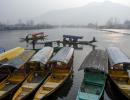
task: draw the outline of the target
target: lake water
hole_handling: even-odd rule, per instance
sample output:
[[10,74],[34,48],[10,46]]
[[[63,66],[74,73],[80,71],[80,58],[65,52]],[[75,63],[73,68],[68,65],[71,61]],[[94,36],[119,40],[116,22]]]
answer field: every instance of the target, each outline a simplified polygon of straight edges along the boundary
[[[83,40],[86,41],[92,40],[93,37],[97,37],[96,38],[98,42],[92,44],[96,45],[96,48],[104,49],[110,46],[116,46],[120,48],[129,56],[130,56],[130,35],[121,34],[102,31],[92,29],[78,28],[58,28],[56,29],[50,29],[32,30],[12,31],[10,31],[0,32],[0,47],[4,47],[7,50],[18,46],[25,47],[26,47],[26,43],[22,42],[24,43],[19,42],[20,39],[18,38],[25,37],[28,33],[37,32],[44,32],[49,35],[48,36],[47,40],[58,40],[58,39],[62,40],[62,35],[64,34],[75,35],[84,36]],[[49,97],[49,100],[75,100],[76,96],[82,80],[83,78],[83,71],[78,71],[78,69],[83,61],[84,59],[93,48],[92,46],[86,45],[79,45],[80,49],[75,50],[74,57],[74,66],[73,64],[74,70],[73,77],[70,77],[61,88],[58,89],[54,94]],[[107,96],[105,93],[105,100],[110,100]]]

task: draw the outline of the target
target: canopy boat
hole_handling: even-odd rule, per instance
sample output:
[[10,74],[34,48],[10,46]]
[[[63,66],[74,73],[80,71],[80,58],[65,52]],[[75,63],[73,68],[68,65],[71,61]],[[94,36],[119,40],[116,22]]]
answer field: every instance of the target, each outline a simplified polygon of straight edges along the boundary
[[107,48],[107,51],[109,59],[109,77],[111,85],[112,85],[115,90],[118,90],[118,93],[122,95],[120,96],[123,97],[123,100],[127,100],[128,98],[130,100],[130,60],[119,48],[115,47],[111,47]]
[[47,38],[48,34],[47,36],[44,32],[40,32],[36,33],[28,34],[25,38],[21,38],[21,41],[25,41],[29,42],[31,40],[35,40],[35,41],[39,40],[43,40]]
[[[20,54],[24,51],[24,48],[18,47],[7,51],[0,54],[0,66],[4,63],[8,61],[9,60],[13,59],[14,58]],[[12,71],[14,70],[10,70],[12,69],[5,67],[7,68],[2,68],[4,67],[0,68],[0,82],[4,79],[9,75],[9,70]]]
[[100,100],[102,98],[105,85],[107,76],[106,74],[108,70],[108,60],[107,53],[105,51],[97,49],[98,50],[91,51],[90,53],[85,59],[81,65],[79,69],[80,70],[84,69],[84,77],[79,90],[78,89],[78,94],[76,100]]
[[21,54],[13,59],[12,59],[7,62],[1,65],[3,66],[0,67],[9,67],[7,68],[11,67],[16,69],[12,74],[10,71],[10,75],[5,79],[1,82],[0,83],[0,99],[5,99],[7,97],[13,96],[12,95],[22,83],[26,78],[28,74],[28,71],[27,73],[25,69],[26,65],[26,62],[32,57],[35,52],[36,51],[28,50],[26,51],[25,51]]
[[72,72],[72,68],[73,60],[74,49],[70,47],[62,47],[64,48],[60,49],[60,51],[58,51],[56,55],[52,57],[52,60],[51,58],[50,62],[52,66],[52,72],[41,86],[36,93],[34,97],[34,100],[39,100],[44,98],[50,95],[58,89],[66,80]]
[[51,56],[52,56],[53,52],[53,48],[51,47],[44,47],[44,48],[38,51],[32,58],[29,62],[31,68],[32,67],[34,69],[23,83],[19,89],[17,91],[13,97],[13,99],[11,100],[25,100],[25,99],[29,100],[31,96],[32,98],[34,94],[39,87],[44,81],[50,73],[51,71],[51,67],[48,61],[49,61]]

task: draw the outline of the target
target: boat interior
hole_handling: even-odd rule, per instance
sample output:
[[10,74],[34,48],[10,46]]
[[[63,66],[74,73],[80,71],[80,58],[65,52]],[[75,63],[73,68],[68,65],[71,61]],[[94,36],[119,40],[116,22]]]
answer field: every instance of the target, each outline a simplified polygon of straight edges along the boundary
[[128,64],[118,64],[114,66],[109,69],[109,74],[110,76],[117,85],[122,91],[123,89],[125,93],[128,94],[130,93],[130,68]]
[[72,67],[71,68],[72,64],[72,60],[67,64],[65,64],[61,62],[56,62],[52,63],[52,66],[55,66],[53,67],[52,68],[52,73],[51,74],[40,88],[36,94],[34,98],[34,99],[38,100],[36,99],[40,99],[44,97],[45,96],[47,96],[54,92],[67,78],[70,74],[72,70],[71,71]]
[[83,92],[86,92],[84,93],[99,95],[101,94],[105,84],[104,84],[106,80],[106,77],[104,73],[98,72],[85,72],[83,81],[80,89],[82,93]]
[[[25,97],[26,96],[39,86],[42,81],[45,80],[45,79],[50,72],[50,70],[49,66],[45,65],[41,65],[38,63],[32,63],[30,66],[30,70],[32,70],[28,77],[27,78],[23,83],[21,87],[20,87],[16,93],[13,98],[13,100],[18,100]],[[41,66],[43,67],[38,67]]]
[[11,74],[4,80],[0,83],[0,96],[1,96],[5,93],[11,91],[13,89],[19,84],[23,81],[24,81],[24,80],[27,76],[27,75],[24,71],[23,69],[18,69],[20,70],[15,71]]

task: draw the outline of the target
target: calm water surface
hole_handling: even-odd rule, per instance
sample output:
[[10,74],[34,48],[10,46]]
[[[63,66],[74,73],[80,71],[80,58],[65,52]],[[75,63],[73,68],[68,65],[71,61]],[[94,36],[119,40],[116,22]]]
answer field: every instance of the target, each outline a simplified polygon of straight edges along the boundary
[[[96,45],[96,48],[104,49],[109,46],[116,46],[120,48],[129,56],[130,56],[130,35],[128,35],[116,33],[105,32],[92,29],[76,28],[59,28],[57,29],[50,29],[34,30],[30,30],[14,31],[10,31],[0,32],[0,47],[3,47],[7,50],[13,48],[17,46],[25,47],[27,46],[26,43],[20,43],[19,41],[20,39],[18,38],[25,37],[26,35],[26,34],[34,32],[44,32],[49,35],[48,36],[47,40],[56,40],[61,39],[62,41],[62,35],[64,34],[77,35],[84,36],[83,40],[87,40],[85,41],[92,40],[93,36],[94,37],[99,41],[93,44]],[[83,78],[83,71],[78,71],[78,69],[81,64],[88,53],[92,50],[92,46],[86,45],[80,45],[78,46],[82,49],[76,50],[75,49],[74,58],[74,66],[73,64],[74,70],[73,76],[68,79],[63,86],[64,87],[59,88],[55,93],[48,98],[50,100],[75,100],[76,96],[82,80]],[[110,100],[106,95],[105,93],[105,100]],[[40,47],[42,47],[41,45]]]

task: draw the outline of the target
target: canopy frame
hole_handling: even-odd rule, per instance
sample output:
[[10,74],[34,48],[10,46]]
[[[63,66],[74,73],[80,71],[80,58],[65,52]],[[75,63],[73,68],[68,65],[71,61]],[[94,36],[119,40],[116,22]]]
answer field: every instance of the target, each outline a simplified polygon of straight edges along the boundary
[[129,57],[125,55],[125,53],[118,48],[116,47],[108,47],[106,51],[107,51],[109,59],[110,66],[113,67],[119,64],[126,64],[130,65],[130,61]]

